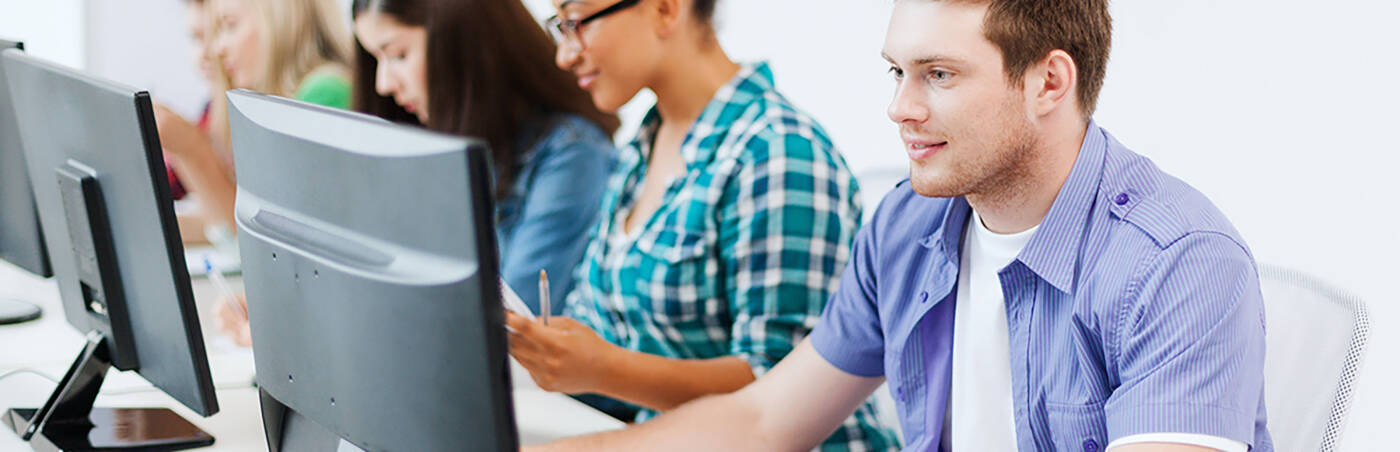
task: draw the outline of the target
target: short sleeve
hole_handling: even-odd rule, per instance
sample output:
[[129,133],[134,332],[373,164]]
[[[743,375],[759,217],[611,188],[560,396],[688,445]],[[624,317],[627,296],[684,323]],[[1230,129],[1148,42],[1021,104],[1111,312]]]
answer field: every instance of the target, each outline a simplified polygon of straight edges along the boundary
[[878,232],[888,216],[883,203],[868,225],[857,234],[853,247],[852,258],[842,274],[841,282],[833,296],[826,306],[818,324],[810,337],[815,350],[834,366],[849,374],[865,377],[878,377],[884,375],[884,337],[878,310],[878,287],[876,278],[878,267]]
[[1121,382],[1104,405],[1109,437],[1116,439],[1138,434],[1168,432],[1211,435],[1252,444],[1263,391],[1264,332],[1262,299],[1255,264],[1245,249],[1229,237],[1215,233],[1193,233],[1173,243],[1148,260],[1130,286],[1112,343]]

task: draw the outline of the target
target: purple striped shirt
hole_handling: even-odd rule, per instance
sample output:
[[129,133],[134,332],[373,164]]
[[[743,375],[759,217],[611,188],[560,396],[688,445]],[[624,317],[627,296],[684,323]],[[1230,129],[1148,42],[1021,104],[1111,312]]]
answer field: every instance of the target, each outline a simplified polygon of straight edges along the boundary
[[[1140,433],[1196,433],[1238,440],[1261,452],[1273,449],[1267,430],[1263,397],[1264,317],[1256,267],[1249,249],[1227,219],[1203,195],[1134,153],[1091,121],[1073,169],[1035,235],[1014,261],[999,272],[1007,309],[1010,355],[986,359],[1010,359],[1017,440],[1021,450],[1102,451],[1112,440]],[[938,448],[951,378],[952,330],[962,232],[971,210],[964,198],[926,198],[914,193],[906,180],[885,197],[871,222],[860,232],[840,286],[810,337],[817,351],[832,364],[853,376],[885,376],[897,405],[908,451]]]

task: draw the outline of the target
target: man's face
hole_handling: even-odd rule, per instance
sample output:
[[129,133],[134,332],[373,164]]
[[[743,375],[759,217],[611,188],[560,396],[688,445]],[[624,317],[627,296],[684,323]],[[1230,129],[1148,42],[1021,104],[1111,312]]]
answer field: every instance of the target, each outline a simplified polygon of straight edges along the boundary
[[921,195],[932,197],[955,197],[1007,190],[1002,185],[1012,183],[1025,173],[1036,144],[1036,134],[1021,84],[1009,86],[1003,67],[1001,51],[984,37],[981,27],[987,6],[924,0],[898,0],[895,4],[883,51],[896,81],[896,91],[887,113],[898,126],[910,160],[912,188]]

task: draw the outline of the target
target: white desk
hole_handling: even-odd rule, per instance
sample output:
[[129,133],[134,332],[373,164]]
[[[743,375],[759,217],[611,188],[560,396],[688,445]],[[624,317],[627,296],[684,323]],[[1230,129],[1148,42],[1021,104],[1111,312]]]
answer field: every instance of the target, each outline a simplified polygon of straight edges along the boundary
[[[115,371],[109,372],[97,402],[98,406],[121,407],[147,406],[170,408],[216,437],[216,443],[204,451],[266,451],[257,392],[252,386],[254,367],[251,351],[233,345],[219,334],[213,322],[213,305],[219,295],[207,279],[199,278],[192,282],[208,350],[211,371],[221,411],[210,418],[201,418],[133,373]],[[39,305],[43,310],[43,318],[26,323],[0,326],[0,375],[16,369],[34,369],[56,379],[61,377],[83,346],[84,338],[65,321],[54,282],[37,278],[0,260],[0,297],[20,298]],[[513,369],[514,399],[520,439],[523,444],[534,444],[576,435],[622,428],[622,423],[564,395],[539,390],[520,367]],[[12,407],[39,407],[53,390],[54,383],[37,375],[21,373],[0,380],[0,410]],[[28,451],[28,446],[8,431],[0,431],[0,451]],[[230,277],[230,282],[241,287],[241,280]]]

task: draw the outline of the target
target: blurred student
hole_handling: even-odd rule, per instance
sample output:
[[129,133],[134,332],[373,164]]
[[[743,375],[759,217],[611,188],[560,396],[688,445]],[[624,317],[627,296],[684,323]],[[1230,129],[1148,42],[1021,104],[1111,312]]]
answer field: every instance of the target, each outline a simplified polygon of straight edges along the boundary
[[[232,160],[227,148],[228,136],[224,111],[223,87],[219,82],[218,70],[210,52],[210,43],[207,38],[212,18],[206,5],[206,0],[185,0],[185,8],[188,31],[195,53],[195,59],[201,76],[209,87],[209,97],[196,122],[192,123],[172,111],[166,105],[155,104],[157,124],[163,146],[169,151],[188,153],[198,152],[206,143],[219,158],[218,162],[231,174]],[[185,242],[205,242],[203,218],[199,213],[178,212],[181,234]],[[178,176],[173,158],[167,157],[166,165],[167,175],[173,198],[177,200],[184,199],[187,193]]]
[[[218,78],[216,84],[233,89],[239,88],[296,99],[325,106],[348,109],[351,104],[351,80],[349,67],[352,53],[350,31],[340,15],[341,9],[335,0],[206,0],[213,18],[211,30],[207,31]],[[236,186],[231,157],[221,157],[214,145],[188,139],[189,146],[167,146],[185,187],[200,200],[205,222],[230,234],[234,231],[233,221]],[[240,296],[221,301],[217,309],[219,327],[241,345],[251,345],[244,299]],[[217,117],[226,128],[226,108],[221,106]],[[224,137],[223,149],[231,149]]]
[[352,5],[357,54],[355,61],[355,109],[395,121],[419,124],[436,131],[482,139],[490,145],[494,165],[497,232],[503,278],[534,311],[539,311],[538,274],[543,269],[549,274],[553,314],[559,314],[572,284],[572,272],[581,260],[590,234],[597,223],[599,205],[616,152],[610,137],[619,124],[616,116],[600,112],[568,73],[551,66],[555,45],[518,0],[355,0]]
[[[811,331],[845,267],[861,214],[856,181],[820,124],[791,105],[776,89],[767,64],[735,64],[720,46],[713,25],[716,0],[555,0],[557,15],[546,23],[559,45],[555,64],[571,72],[601,110],[615,111],[645,88],[658,98],[631,143],[624,148],[604,199],[604,214],[578,274],[577,286],[567,301],[567,318],[553,319],[545,326],[508,313],[512,353],[544,389],[574,394],[597,393],[642,408],[631,419],[641,422],[696,398],[735,391],[769,370]],[[823,449],[888,450],[899,447],[893,432],[877,423],[874,407],[867,402],[826,439]],[[593,399],[592,404],[616,413],[618,407]]]
[[[215,98],[222,100],[222,88],[243,88],[339,108],[348,108],[350,104],[350,40],[348,28],[340,18],[335,0],[206,0],[206,6],[213,19],[206,35],[212,54],[206,56],[218,70],[211,85],[220,91]],[[200,201],[203,221],[231,233],[233,229],[233,211],[236,186],[226,132],[203,137],[171,118],[168,110],[158,110],[157,118],[162,140],[180,177],[181,185]],[[211,112],[211,124],[219,130],[226,130],[226,109],[219,100]]]

